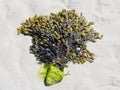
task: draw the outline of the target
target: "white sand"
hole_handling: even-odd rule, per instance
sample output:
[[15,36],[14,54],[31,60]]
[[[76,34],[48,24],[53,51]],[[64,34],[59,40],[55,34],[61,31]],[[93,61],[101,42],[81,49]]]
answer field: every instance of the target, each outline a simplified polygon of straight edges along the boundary
[[[120,35],[120,0],[0,0],[0,90],[120,90]],[[31,44],[31,38],[29,37],[25,37],[22,35],[17,36],[17,27],[21,25],[19,24],[24,21],[26,18],[34,16],[35,14],[42,15],[49,15],[50,12],[57,12],[64,8],[69,9],[73,9],[77,10],[78,13],[83,12],[83,16],[84,14],[88,20],[92,20],[95,21],[95,27],[97,31],[102,33],[103,35],[104,33],[104,38],[102,40],[98,40],[95,45],[90,42],[88,46],[91,51],[95,53],[96,57],[95,62],[91,64],[87,63],[82,65],[74,65],[70,64],[70,66],[68,69],[71,75],[66,76],[60,83],[49,87],[45,87],[42,80],[37,76],[37,71],[39,67],[36,63],[35,57],[31,54],[29,54],[29,47]]]

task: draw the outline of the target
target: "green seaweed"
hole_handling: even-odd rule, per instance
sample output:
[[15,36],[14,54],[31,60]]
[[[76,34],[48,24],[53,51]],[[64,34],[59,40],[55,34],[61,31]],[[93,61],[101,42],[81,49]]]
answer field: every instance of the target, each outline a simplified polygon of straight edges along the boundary
[[47,71],[46,77],[45,78],[45,82],[44,80],[45,84],[45,85],[49,86],[55,84],[59,82],[63,79],[64,75],[64,72],[57,67],[56,66],[50,65],[50,66]]
[[44,80],[45,85],[48,86],[53,85],[59,82],[63,79],[64,75],[64,71],[60,70],[58,67],[51,65],[45,65],[45,64],[42,66],[43,70],[44,71],[40,71],[39,74]]

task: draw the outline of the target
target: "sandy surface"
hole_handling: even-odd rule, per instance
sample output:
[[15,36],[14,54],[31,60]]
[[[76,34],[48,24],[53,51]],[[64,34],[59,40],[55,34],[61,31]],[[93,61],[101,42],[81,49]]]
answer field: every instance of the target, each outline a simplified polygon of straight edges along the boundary
[[[120,35],[120,0],[0,0],[0,90],[120,90]],[[86,63],[82,65],[76,65],[70,64],[69,68],[66,70],[69,70],[70,74],[71,75],[66,76],[60,83],[49,87],[45,87],[43,81],[39,78],[37,74],[37,69],[38,71],[39,67],[36,63],[35,57],[31,54],[29,54],[29,47],[31,44],[31,38],[29,37],[25,37],[22,35],[17,36],[17,28],[26,18],[34,16],[35,14],[42,15],[49,15],[50,12],[57,12],[64,8],[69,9],[75,9],[78,13],[83,12],[83,14],[88,20],[92,20],[96,23],[95,24],[94,26],[97,31],[102,33],[103,35],[104,33],[104,38],[102,40],[98,40],[95,45],[90,42],[88,46],[91,51],[95,53],[96,57],[95,62],[91,64],[90,63]]]

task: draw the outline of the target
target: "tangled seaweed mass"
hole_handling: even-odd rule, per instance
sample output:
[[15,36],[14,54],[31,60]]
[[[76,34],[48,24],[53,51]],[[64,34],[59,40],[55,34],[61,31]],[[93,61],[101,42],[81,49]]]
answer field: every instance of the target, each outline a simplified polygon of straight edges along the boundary
[[[23,33],[22,34],[27,36],[31,36],[32,38],[32,44],[30,47],[30,53],[34,54],[34,57],[35,55],[37,61],[39,61],[39,64],[44,64],[44,68],[46,69],[44,73],[44,78],[46,86],[47,85],[51,85],[60,82],[64,76],[64,69],[67,65],[68,62],[78,63],[84,63],[87,61],[91,63],[94,59],[94,54],[87,49],[87,43],[90,42],[96,42],[96,39],[100,39],[104,36],[101,34],[100,34],[94,30],[91,26],[91,25],[95,24],[92,22],[88,22],[82,14],[82,12],[80,15],[76,13],[74,9],[72,10],[66,10],[64,9],[60,12],[55,14],[53,13],[50,14],[50,16],[38,16],[36,15],[32,18],[27,19],[26,21],[21,24],[21,26],[17,29],[19,34]],[[45,73],[46,71],[46,75]]]

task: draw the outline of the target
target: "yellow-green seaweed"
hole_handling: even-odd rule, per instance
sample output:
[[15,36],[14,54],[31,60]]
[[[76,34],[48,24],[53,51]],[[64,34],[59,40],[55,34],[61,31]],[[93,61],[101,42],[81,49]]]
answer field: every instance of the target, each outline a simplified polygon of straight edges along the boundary
[[44,70],[41,72],[39,72],[39,75],[43,77],[41,78],[44,78],[44,82],[46,86],[54,85],[55,84],[59,82],[63,79],[64,75],[64,71],[60,70],[57,66],[51,65],[45,65],[45,63],[42,67]]

